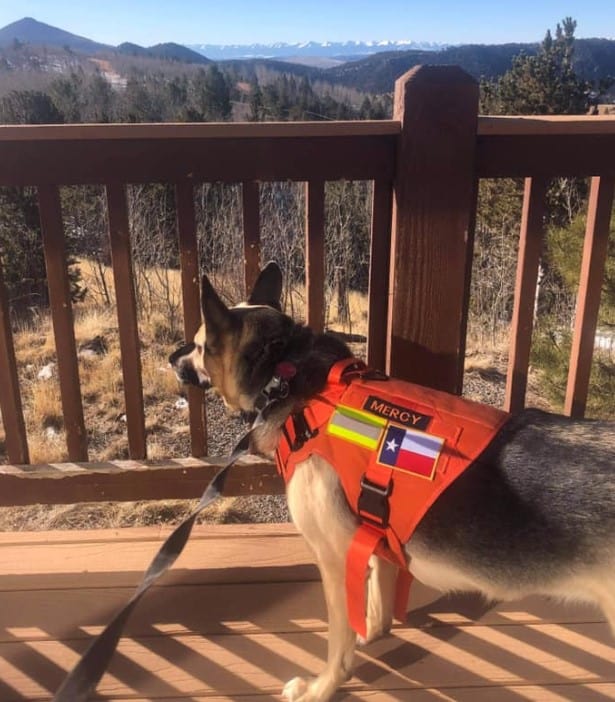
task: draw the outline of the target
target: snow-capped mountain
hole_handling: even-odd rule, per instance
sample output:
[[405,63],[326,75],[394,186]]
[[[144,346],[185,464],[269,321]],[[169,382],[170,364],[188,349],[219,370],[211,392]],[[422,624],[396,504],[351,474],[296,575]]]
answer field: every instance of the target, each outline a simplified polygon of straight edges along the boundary
[[207,44],[189,45],[189,48],[202,54],[213,60],[261,58],[314,57],[326,57],[365,56],[386,51],[401,51],[414,49],[419,50],[436,51],[446,47],[442,44],[405,40],[389,41],[391,40],[377,41],[313,42],[261,44],[239,45],[223,45]]

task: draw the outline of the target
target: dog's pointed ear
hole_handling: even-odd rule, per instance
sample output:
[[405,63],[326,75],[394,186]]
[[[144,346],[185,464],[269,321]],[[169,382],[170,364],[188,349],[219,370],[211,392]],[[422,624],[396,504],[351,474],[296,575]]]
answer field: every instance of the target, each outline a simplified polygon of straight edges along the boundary
[[221,299],[211,284],[208,277],[204,273],[201,283],[201,304],[206,333],[210,338],[227,329],[230,325],[231,316],[227,307]]
[[255,283],[252,291],[248,299],[248,304],[261,305],[267,305],[281,311],[281,300],[283,284],[282,272],[276,262],[270,260],[260,273]]

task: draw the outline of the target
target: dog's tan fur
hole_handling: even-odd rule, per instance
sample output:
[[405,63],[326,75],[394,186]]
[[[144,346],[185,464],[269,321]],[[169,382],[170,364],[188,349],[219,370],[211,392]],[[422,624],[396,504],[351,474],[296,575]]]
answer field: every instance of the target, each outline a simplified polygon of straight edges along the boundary
[[[465,478],[449,488],[426,515],[406,548],[412,573],[422,582],[442,590],[477,590],[494,599],[511,599],[535,593],[593,602],[601,606],[615,632],[615,440],[612,426],[606,423],[575,422],[555,416],[529,411],[504,432],[492,453]],[[314,337],[279,311],[281,273],[271,264],[262,272],[248,304],[227,310],[207,280],[203,280],[203,324],[192,344],[174,353],[171,360],[181,379],[215,389],[230,409],[250,412],[279,359],[293,359],[301,369],[290,397],[272,409],[264,425],[255,433],[254,450],[270,455],[276,447],[283,422],[325,378],[329,365],[349,353],[345,346],[326,337]],[[308,542],[321,572],[329,618],[328,657],[326,667],[315,679],[293,678],[282,693],[288,702],[326,702],[351,674],[356,638],[347,618],[345,595],[345,556],[357,525],[333,467],[319,456],[312,456],[298,466],[286,490],[292,520]],[[368,641],[389,630],[392,620],[395,567],[374,558],[368,582]],[[503,541],[491,543],[485,524]],[[536,470],[546,469],[550,472],[537,481]],[[544,500],[536,496],[543,489],[551,492]],[[547,466],[527,466],[533,462],[552,462]],[[541,535],[550,546],[538,545]],[[497,522],[505,512],[505,527]],[[468,533],[459,541],[460,530]]]

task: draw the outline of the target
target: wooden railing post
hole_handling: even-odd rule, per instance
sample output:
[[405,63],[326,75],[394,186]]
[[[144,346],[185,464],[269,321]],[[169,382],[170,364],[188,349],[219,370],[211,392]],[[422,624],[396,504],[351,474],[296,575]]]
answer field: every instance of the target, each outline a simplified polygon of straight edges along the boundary
[[306,216],[306,322],[315,332],[320,333],[324,330],[325,317],[324,300],[325,262],[324,240],[325,234],[325,183],[321,180],[315,180],[306,182],[305,208]]
[[388,308],[388,289],[390,269],[391,224],[392,202],[392,185],[390,181],[376,180],[373,185],[370,251],[368,327],[367,352],[367,361],[370,367],[383,370],[386,366],[386,351]]
[[536,302],[540,261],[543,246],[546,206],[547,180],[540,177],[526,178],[525,185],[517,264],[513,312],[511,326],[508,367],[504,406],[505,411],[516,413],[524,408],[527,385]]
[[242,184],[243,237],[244,243],[244,265],[245,299],[247,299],[257,279],[260,269],[260,190],[259,183],[255,181],[247,181]]
[[476,198],[475,157],[478,114],[478,86],[474,79],[456,66],[421,66],[408,72],[396,81],[394,116],[402,125],[396,164],[392,233],[387,369],[394,376],[455,393],[461,393]]
[[109,235],[115,289],[122,368],[128,437],[129,455],[131,459],[142,459],[146,457],[146,435],[139,332],[138,327],[135,282],[132,262],[127,194],[125,186],[111,183],[106,185]]
[[0,410],[4,427],[6,449],[8,458],[11,463],[24,464],[29,463],[29,454],[24,416],[22,406],[18,373],[13,340],[8,294],[5,284],[2,267],[2,261],[0,261]]
[[62,211],[59,188],[53,185],[43,185],[38,188],[39,211],[55,344],[63,414],[69,460],[74,461],[88,461],[88,438],[85,426],[79,376],[79,369],[75,338],[74,323]]
[[611,215],[613,208],[615,177],[592,177],[577,304],[577,308],[564,409],[565,414],[575,418],[584,417],[589,388],[592,361],[604,274],[607,257]]
[[[182,296],[184,319],[184,338],[188,343],[192,340],[201,323],[200,284],[200,274],[193,185],[188,179],[177,183],[175,193],[176,201],[178,241],[179,242]],[[192,456],[207,456],[207,420],[205,396],[202,390],[194,386],[187,386],[191,447]]]

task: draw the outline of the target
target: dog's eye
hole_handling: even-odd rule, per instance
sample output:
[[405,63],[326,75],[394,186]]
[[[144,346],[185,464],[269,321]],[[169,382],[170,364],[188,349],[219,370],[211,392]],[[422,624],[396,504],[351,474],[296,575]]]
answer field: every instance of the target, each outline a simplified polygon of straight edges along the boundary
[[203,352],[203,346],[199,344],[195,344],[195,348],[198,354],[201,355]]

